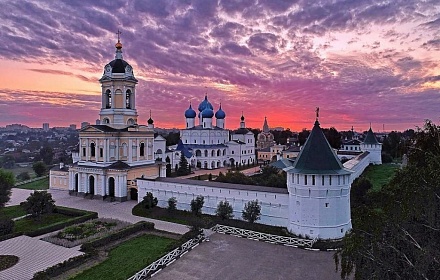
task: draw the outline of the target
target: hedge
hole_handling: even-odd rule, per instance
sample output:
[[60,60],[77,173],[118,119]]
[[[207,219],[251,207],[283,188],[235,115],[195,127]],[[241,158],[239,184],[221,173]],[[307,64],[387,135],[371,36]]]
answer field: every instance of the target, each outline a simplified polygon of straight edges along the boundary
[[86,212],[87,214],[86,215],[74,218],[68,221],[57,223],[29,232],[24,233],[28,236],[33,237],[41,235],[58,230],[62,229],[68,226],[75,224],[82,223],[89,220],[98,218],[98,213],[94,212]]
[[151,230],[154,229],[154,223],[146,222],[147,221],[142,221],[130,226],[129,226],[121,230],[108,235],[104,237],[87,242],[81,245],[81,249],[80,250],[84,252],[91,252],[96,248],[100,247],[109,243],[113,241],[118,240],[137,232],[147,229]]
[[14,233],[9,234],[1,236],[0,237],[0,242],[5,240],[17,237],[23,235],[23,232],[16,232]]
[[93,253],[86,253],[84,254],[79,256],[73,257],[61,263],[59,263],[42,271],[35,273],[32,279],[33,280],[44,280],[52,278],[50,277],[55,277],[61,274],[86,262],[90,258],[96,255]]

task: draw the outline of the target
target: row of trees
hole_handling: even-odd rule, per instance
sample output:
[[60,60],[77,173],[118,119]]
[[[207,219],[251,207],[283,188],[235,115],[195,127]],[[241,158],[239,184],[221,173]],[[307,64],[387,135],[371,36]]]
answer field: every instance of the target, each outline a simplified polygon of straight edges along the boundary
[[[242,218],[248,222],[253,223],[261,218],[261,207],[257,199],[246,203],[244,208],[242,211]],[[233,212],[233,208],[228,201],[220,201],[216,209],[216,215],[223,220],[230,219],[234,217]],[[202,210],[204,203],[204,196],[197,196],[196,198],[192,199],[190,203],[191,211],[195,216],[200,217],[202,216]],[[144,197],[142,202],[144,206],[148,209],[154,208],[158,203],[157,197],[156,199],[151,192],[147,192],[146,196]],[[174,196],[168,199],[168,211],[172,212],[177,209],[177,200]]]
[[423,129],[419,129],[410,140],[408,148],[408,165],[399,171],[389,184],[376,191],[371,191],[371,183],[364,179],[357,180],[352,186],[352,218],[353,228],[344,239],[344,246],[335,256],[336,265],[341,264],[341,275],[344,279],[353,272],[355,279],[440,279],[440,151],[440,128],[427,120]]

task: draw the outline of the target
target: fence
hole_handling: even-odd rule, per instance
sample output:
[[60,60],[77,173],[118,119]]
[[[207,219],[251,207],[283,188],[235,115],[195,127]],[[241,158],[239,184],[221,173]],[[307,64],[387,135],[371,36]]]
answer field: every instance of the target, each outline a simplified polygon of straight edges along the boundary
[[199,243],[203,242],[205,238],[203,234],[201,234],[194,238],[188,241],[159,259],[149,265],[129,278],[127,280],[136,280],[147,279],[149,278],[166,266],[172,263],[186,253],[196,247]]
[[270,234],[263,233],[244,229],[237,228],[229,226],[221,225],[217,224],[217,225],[210,229],[218,233],[227,234],[246,238],[260,241],[264,241],[270,243],[277,244],[294,247],[300,247],[311,248],[317,239],[306,239],[293,237],[289,237]]

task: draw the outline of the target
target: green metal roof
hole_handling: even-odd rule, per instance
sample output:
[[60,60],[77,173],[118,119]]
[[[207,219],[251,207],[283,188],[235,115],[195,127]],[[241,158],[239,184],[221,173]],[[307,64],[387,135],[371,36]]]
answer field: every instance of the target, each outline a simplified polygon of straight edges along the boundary
[[310,134],[293,167],[286,170],[291,173],[318,174],[348,174],[351,172],[345,169],[327,141],[318,121],[316,121]]
[[364,144],[379,144],[379,143],[376,138],[371,128],[371,126],[367,133],[366,137],[363,143]]

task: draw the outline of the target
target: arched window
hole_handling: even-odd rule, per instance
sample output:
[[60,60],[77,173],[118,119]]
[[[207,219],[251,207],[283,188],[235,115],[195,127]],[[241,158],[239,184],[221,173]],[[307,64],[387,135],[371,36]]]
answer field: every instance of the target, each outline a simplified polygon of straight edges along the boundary
[[220,150],[217,150],[217,156],[220,156]]
[[208,152],[209,151],[205,150],[205,157],[208,157]]
[[127,145],[128,144],[124,143],[122,145],[122,155],[123,157],[127,157],[128,152],[127,147]]
[[104,118],[103,121],[104,124],[109,124],[109,119],[108,118]]
[[125,104],[126,102],[126,107],[127,109],[131,109],[131,92],[132,91],[128,90],[126,92],[126,99]]
[[96,148],[95,143],[92,142],[90,145],[90,151],[91,157],[95,157],[95,146]]
[[110,90],[108,89],[106,92],[106,108],[108,109],[112,107],[112,95]]
[[196,156],[199,157],[201,156],[201,151],[200,150],[196,150]]
[[215,155],[215,150],[212,150],[211,155],[213,158]]
[[142,156],[140,157],[145,156],[145,143],[143,142],[141,143],[140,144],[140,156]]
[[135,123],[134,119],[130,118],[127,120],[127,125],[134,125]]

